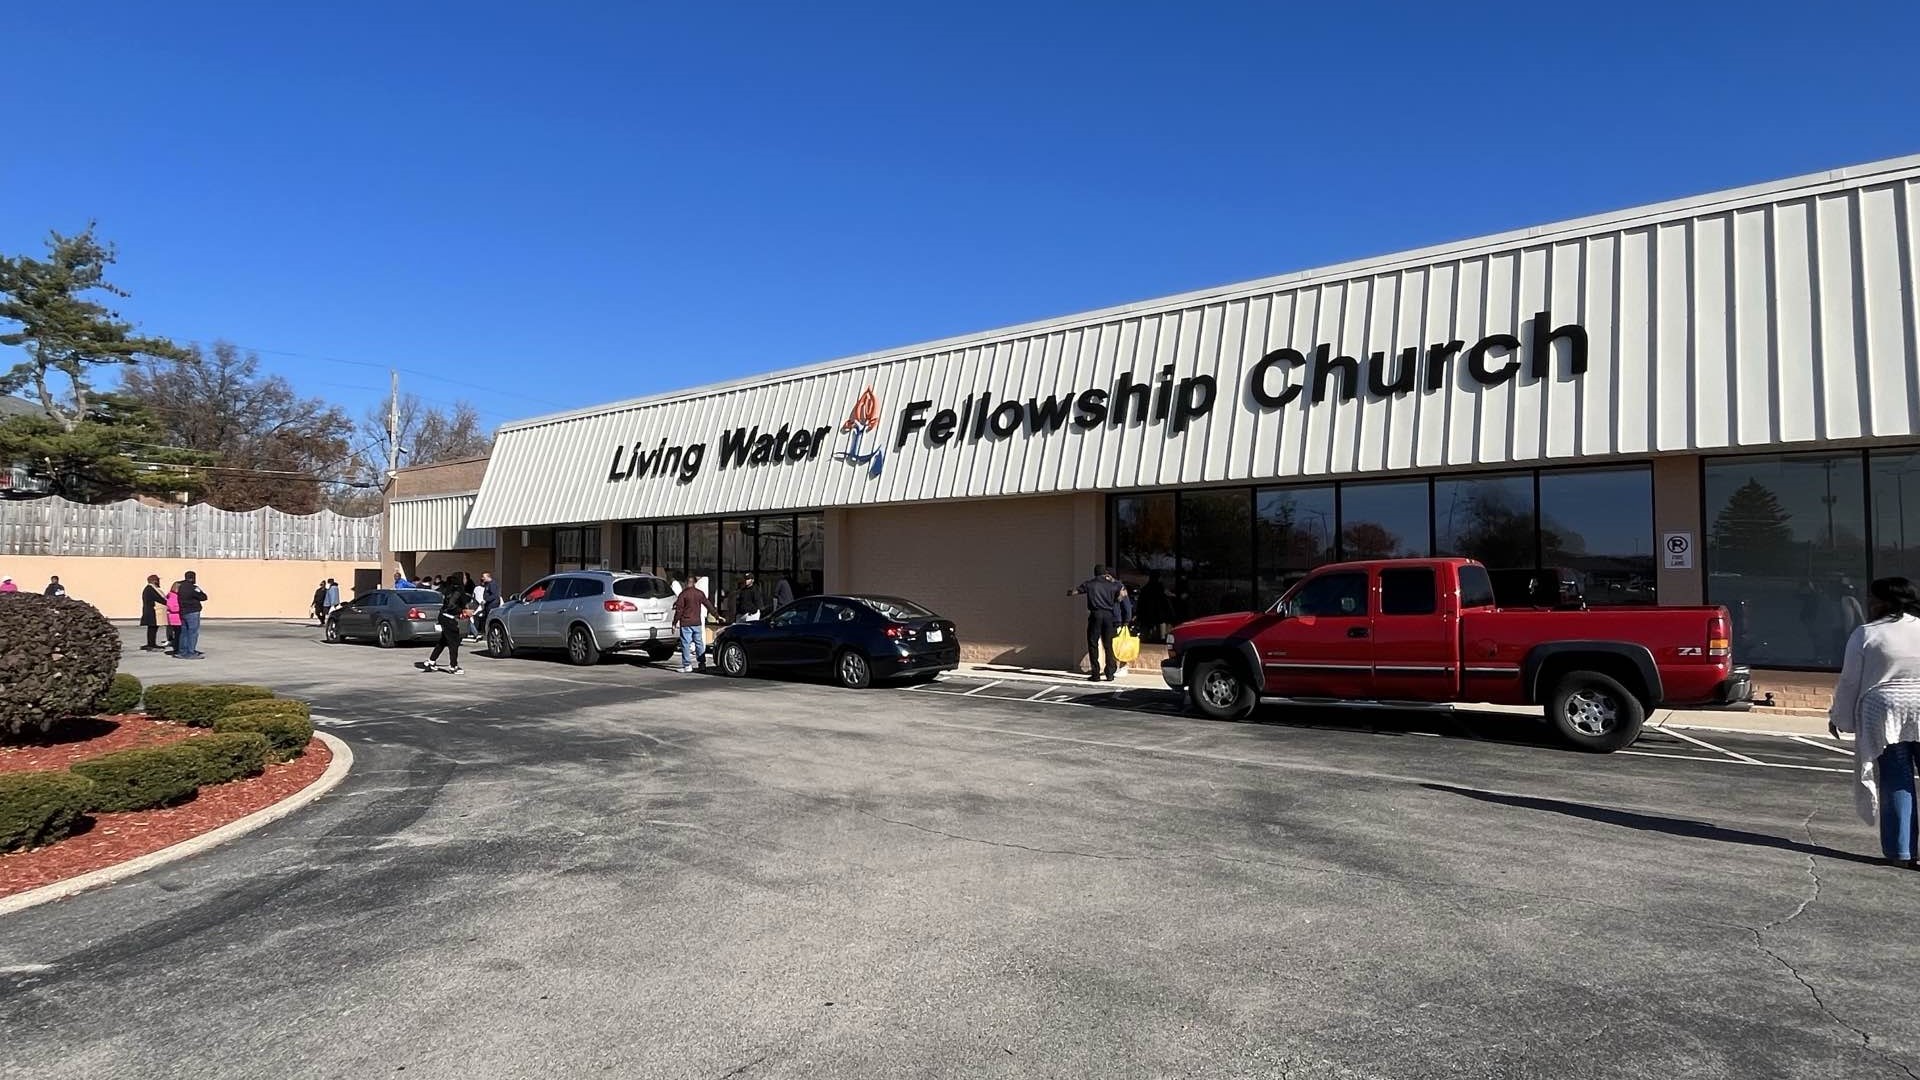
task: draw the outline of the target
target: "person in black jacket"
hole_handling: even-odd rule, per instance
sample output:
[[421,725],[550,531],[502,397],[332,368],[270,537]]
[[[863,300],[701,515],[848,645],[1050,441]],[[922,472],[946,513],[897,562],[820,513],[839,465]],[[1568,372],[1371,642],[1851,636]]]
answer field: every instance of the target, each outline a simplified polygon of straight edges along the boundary
[[[415,666],[423,672],[444,670],[451,674],[464,674],[459,662],[459,652],[465,625],[472,615],[473,599],[459,575],[451,575],[442,582],[440,589],[442,600],[436,624],[440,632],[440,639],[435,645],[428,660],[417,662]],[[449,666],[442,669],[438,662],[443,650],[449,654]]]
[[315,590],[312,599],[311,612],[319,623],[324,624],[328,607],[326,603],[327,591],[327,583],[324,579]]
[[203,605],[210,597],[198,584],[196,571],[187,571],[181,580],[175,583],[172,590],[177,596],[180,624],[175,641],[174,658],[195,660],[205,658],[198,648]]
[[741,578],[741,583],[734,596],[734,618],[736,622],[759,620],[763,615],[763,604],[759,588],[753,575],[748,573]]
[[164,611],[165,597],[159,587],[161,579],[156,573],[147,576],[141,599],[141,607],[140,625],[145,628],[146,642],[141,648],[142,651],[157,651],[162,647],[156,642],[160,624],[159,613]]

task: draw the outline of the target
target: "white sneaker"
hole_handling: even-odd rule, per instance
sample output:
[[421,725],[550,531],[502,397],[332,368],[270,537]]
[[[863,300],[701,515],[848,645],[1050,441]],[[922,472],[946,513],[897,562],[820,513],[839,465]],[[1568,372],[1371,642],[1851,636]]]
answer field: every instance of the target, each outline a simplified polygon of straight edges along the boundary
[[464,674],[464,669],[457,665],[450,668],[446,669],[446,673],[457,675]]
[[415,667],[423,673],[438,671],[438,665],[430,661],[419,661],[415,663]]

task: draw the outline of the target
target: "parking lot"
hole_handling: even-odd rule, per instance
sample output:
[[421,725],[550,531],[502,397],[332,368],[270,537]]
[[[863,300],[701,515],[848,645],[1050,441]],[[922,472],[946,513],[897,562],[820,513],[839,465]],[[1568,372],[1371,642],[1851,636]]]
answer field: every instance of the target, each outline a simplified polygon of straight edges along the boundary
[[1262,709],[1249,724],[1200,721],[1165,692],[978,677],[855,693],[818,685],[684,675],[629,659],[581,669],[556,660],[471,658],[464,676],[415,672],[422,651],[323,645],[310,625],[212,624],[199,663],[130,652],[124,668],[146,679],[249,680],[312,699],[322,724],[355,750],[353,775],[313,807],[226,846],[114,887],[0,919],[0,1069],[34,1077],[259,1076],[613,1076],[1912,1077],[1920,1066],[1920,1019],[1909,1006],[1920,876],[1875,865],[1873,836],[1853,814],[1845,755],[1821,739],[1652,731],[1628,754],[1598,757],[1561,750],[1539,723],[1505,713]]

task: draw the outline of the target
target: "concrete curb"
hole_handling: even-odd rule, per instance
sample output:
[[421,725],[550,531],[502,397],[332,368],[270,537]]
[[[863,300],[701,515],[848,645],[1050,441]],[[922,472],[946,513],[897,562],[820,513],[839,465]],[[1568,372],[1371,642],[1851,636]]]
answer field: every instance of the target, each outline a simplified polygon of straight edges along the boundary
[[321,777],[290,797],[208,832],[136,858],[0,899],[0,917],[42,904],[67,898],[92,888],[118,882],[157,867],[195,855],[274,822],[315,801],[338,785],[348,775],[354,757],[348,745],[331,734],[315,732],[328,747],[333,757]]

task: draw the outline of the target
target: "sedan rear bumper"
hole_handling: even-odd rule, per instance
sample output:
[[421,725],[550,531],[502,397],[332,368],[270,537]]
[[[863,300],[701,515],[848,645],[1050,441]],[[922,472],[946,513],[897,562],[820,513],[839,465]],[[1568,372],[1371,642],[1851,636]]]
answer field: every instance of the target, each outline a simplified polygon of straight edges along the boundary
[[959,665],[959,649],[957,644],[951,647],[917,652],[904,652],[875,659],[875,673],[886,678],[937,673],[956,670]]

